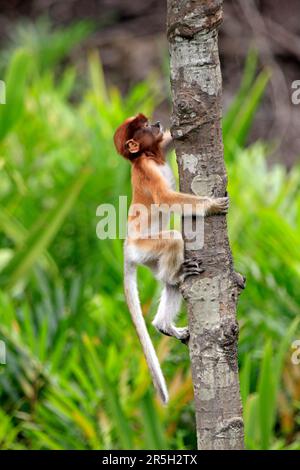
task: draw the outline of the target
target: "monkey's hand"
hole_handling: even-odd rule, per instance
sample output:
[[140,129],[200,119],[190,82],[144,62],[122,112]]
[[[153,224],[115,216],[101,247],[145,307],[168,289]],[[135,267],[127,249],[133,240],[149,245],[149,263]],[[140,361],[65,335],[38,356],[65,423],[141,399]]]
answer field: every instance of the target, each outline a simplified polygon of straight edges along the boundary
[[166,130],[163,134],[163,138],[160,145],[161,145],[161,147],[164,151],[171,145],[173,141],[170,130]]
[[206,215],[222,214],[226,214],[228,212],[229,204],[229,198],[227,197],[223,197],[219,198],[208,198],[206,210]]

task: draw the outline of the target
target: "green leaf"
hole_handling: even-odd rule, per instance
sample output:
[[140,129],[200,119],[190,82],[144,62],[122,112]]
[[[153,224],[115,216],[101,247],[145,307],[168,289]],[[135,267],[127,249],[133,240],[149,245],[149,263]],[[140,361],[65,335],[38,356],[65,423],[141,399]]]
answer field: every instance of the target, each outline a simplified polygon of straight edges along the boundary
[[257,448],[259,429],[258,411],[259,399],[258,394],[248,395],[247,401],[245,405],[244,412],[245,439],[245,445],[246,449],[252,450]]
[[240,386],[241,396],[243,407],[247,406],[246,405],[246,402],[250,392],[251,367],[251,358],[250,354],[248,354],[245,359],[245,361],[242,369],[240,375]]
[[[3,233],[15,243],[17,247],[21,247],[25,241],[28,236],[28,232],[22,225],[22,224],[11,215],[2,207],[0,205],[0,229],[2,229]],[[53,259],[47,251],[44,256],[43,254],[38,262],[42,266],[46,266],[55,276],[58,272],[56,264]]]
[[0,142],[16,124],[22,116],[26,94],[26,86],[31,64],[31,58],[28,52],[24,49],[17,49],[12,58],[7,72],[5,77],[6,91],[6,104],[0,105]]
[[95,95],[100,102],[106,103],[108,99],[108,95],[106,87],[104,75],[102,65],[100,60],[98,51],[92,51],[89,55],[89,59],[88,61],[90,77],[92,88]]
[[260,73],[245,99],[241,105],[239,112],[237,113],[233,122],[230,128],[224,136],[224,142],[225,150],[229,156],[232,156],[236,150],[244,146],[256,112],[270,77],[270,73],[267,69]]
[[245,99],[246,99],[249,92],[253,83],[257,69],[258,55],[256,49],[250,49],[249,53],[248,53],[240,87],[232,102],[227,111],[223,119],[222,125],[224,137],[228,135],[235,121],[237,114],[242,107]]
[[146,449],[150,449],[159,450],[166,449],[167,445],[164,438],[164,435],[160,420],[155,408],[152,397],[148,391],[144,397],[143,397],[141,405],[143,417],[143,424],[145,436]]
[[288,351],[291,346],[292,341],[295,334],[299,325],[300,321],[299,317],[294,319],[282,339],[279,346],[278,351],[275,358],[273,370],[274,376],[274,381],[276,389],[276,394],[278,393],[280,385],[280,381],[285,359]]
[[273,433],[273,422],[274,406],[276,398],[274,378],[272,361],[273,357],[273,350],[271,341],[268,341],[265,347],[263,357],[259,381],[258,391],[259,395],[259,417],[261,433],[261,448],[267,450],[270,445]]
[[97,353],[96,349],[91,340],[87,335],[84,335],[84,344],[88,353],[86,362],[91,374],[94,378],[97,386],[102,389],[105,395],[105,399],[116,429],[118,432],[119,439],[123,449],[133,449],[133,436],[127,419],[122,409],[116,388],[112,383],[111,385],[109,378],[105,372]]

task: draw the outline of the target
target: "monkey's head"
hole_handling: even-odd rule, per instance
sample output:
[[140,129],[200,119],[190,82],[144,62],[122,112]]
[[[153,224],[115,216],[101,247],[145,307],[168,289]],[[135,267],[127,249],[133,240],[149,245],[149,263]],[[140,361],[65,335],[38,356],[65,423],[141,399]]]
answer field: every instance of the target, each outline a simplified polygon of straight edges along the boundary
[[118,127],[114,135],[114,140],[115,146],[119,154],[120,154],[127,159],[133,160],[143,154],[154,157],[157,155],[160,158],[161,153],[159,148],[159,144],[163,138],[163,129],[159,122],[152,124],[150,124],[147,118],[142,114],[137,114],[139,115],[127,119]]

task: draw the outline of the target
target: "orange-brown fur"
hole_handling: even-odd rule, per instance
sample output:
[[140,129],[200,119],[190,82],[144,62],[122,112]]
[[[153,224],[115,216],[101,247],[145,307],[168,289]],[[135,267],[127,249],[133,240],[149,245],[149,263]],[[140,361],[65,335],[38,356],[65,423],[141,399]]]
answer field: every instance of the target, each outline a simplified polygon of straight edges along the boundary
[[[170,140],[170,133],[163,133],[159,123],[150,126],[147,118],[141,113],[136,116],[127,119],[117,129],[114,136],[114,140],[117,151],[131,163],[132,200],[128,220],[129,228],[134,225],[135,231],[133,237],[129,231],[125,246],[125,267],[124,271],[125,285],[125,292],[130,312],[138,333],[154,383],[163,401],[167,401],[167,391],[162,373],[150,338],[144,322],[139,302],[136,279],[136,265],[143,264],[150,267],[157,278],[164,283],[161,301],[152,325],[165,334],[186,341],[189,335],[187,328],[178,328],[174,324],[181,300],[178,285],[184,273],[183,267],[184,257],[184,243],[180,232],[168,230],[168,219],[164,220],[166,224],[160,227],[158,211],[152,212],[153,205],[157,208],[171,208],[180,212],[188,204],[190,209],[190,214],[198,215],[204,215],[227,211],[228,203],[227,198],[220,198],[216,199],[181,193],[174,190],[166,175],[167,165],[163,154],[163,150]],[[139,217],[139,209],[135,210],[140,204],[145,208],[147,222],[152,231],[145,233]],[[197,274],[200,270],[194,266],[186,275]]]

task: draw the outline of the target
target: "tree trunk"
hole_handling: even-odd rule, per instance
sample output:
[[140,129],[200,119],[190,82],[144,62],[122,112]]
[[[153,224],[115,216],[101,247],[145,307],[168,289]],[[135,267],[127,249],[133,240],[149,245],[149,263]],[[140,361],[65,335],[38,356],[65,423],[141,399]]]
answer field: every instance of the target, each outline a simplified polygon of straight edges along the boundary
[[[201,275],[189,278],[182,284],[182,293],[187,302],[190,333],[189,349],[190,353],[194,390],[198,447],[202,449],[243,449],[243,424],[239,385],[237,352],[238,326],[236,318],[236,308],[239,291],[243,286],[243,277],[234,272],[231,252],[227,233],[226,216],[218,215],[205,218],[204,227],[204,247],[197,250],[185,250],[186,259],[196,258],[202,260],[202,265],[205,270]],[[222,0],[168,0],[168,34],[171,64],[171,83],[173,104],[172,129],[179,170],[181,191],[217,197],[226,196],[227,175],[224,163],[221,124],[221,114],[222,83],[218,50],[218,28],[222,21]]]

